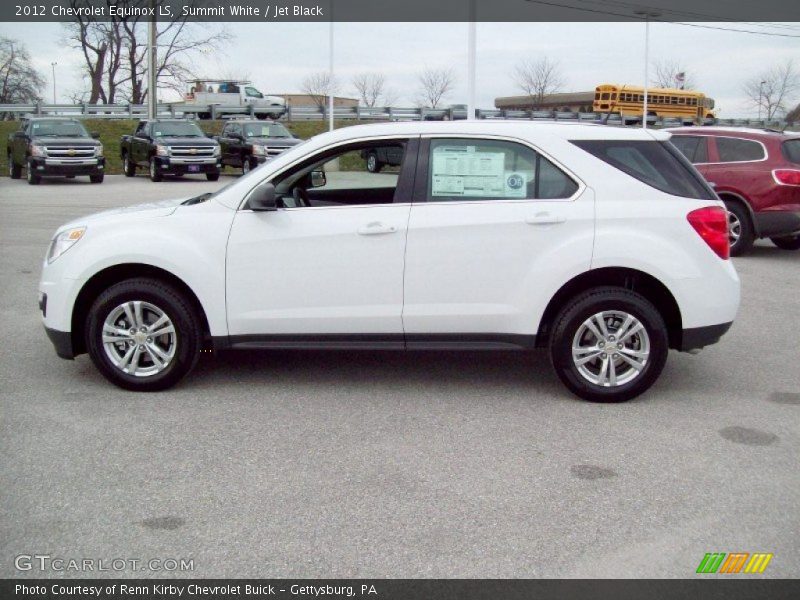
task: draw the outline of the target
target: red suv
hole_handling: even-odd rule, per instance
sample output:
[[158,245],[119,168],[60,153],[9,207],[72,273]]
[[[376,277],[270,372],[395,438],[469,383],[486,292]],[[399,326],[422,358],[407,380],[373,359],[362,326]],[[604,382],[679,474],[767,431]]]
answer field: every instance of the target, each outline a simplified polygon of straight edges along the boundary
[[713,186],[729,210],[729,231],[732,255],[741,255],[751,248],[755,239],[769,237],[777,247],[789,250],[800,250],[800,134],[787,134],[763,130],[737,128],[685,127],[667,130],[673,134],[671,141],[696,167]]

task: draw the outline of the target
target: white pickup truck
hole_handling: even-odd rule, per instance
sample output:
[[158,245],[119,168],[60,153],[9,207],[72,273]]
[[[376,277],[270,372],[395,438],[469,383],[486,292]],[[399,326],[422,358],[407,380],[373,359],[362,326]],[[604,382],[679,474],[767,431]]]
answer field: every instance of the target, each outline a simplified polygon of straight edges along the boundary
[[[180,106],[186,108],[190,107],[205,110],[198,110],[197,115],[199,119],[210,119],[212,115],[212,106],[217,117],[229,114],[240,114],[247,113],[250,105],[254,115],[260,119],[270,118],[277,119],[286,112],[286,102],[282,97],[265,95],[247,81],[221,80],[209,80],[205,79],[192,81],[189,90]],[[236,109],[231,111],[225,109]]]

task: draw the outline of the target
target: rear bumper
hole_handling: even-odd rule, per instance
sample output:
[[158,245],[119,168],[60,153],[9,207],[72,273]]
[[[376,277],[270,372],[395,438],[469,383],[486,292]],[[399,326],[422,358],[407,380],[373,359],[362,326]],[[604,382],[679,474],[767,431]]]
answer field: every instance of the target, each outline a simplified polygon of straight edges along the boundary
[[776,237],[800,233],[800,211],[790,210],[767,210],[754,213],[756,229],[761,237]]
[[57,355],[61,358],[71,360],[75,358],[72,341],[72,337],[71,333],[57,330],[45,327],[46,332],[55,349]]
[[695,328],[683,329],[680,351],[687,352],[694,350],[698,350],[706,346],[717,343],[724,334],[730,329],[732,322],[729,322],[720,324]]
[[96,175],[104,172],[105,162],[105,158],[101,157],[99,158],[73,159],[31,158],[30,163],[38,176],[43,176],[90,175]]

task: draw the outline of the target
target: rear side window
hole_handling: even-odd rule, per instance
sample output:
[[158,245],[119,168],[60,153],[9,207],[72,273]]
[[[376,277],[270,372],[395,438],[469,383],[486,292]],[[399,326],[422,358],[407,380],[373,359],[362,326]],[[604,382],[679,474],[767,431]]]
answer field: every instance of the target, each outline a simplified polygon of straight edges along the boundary
[[578,191],[578,184],[558,167],[529,147],[517,143],[498,140],[464,139],[433,139],[430,143],[430,148],[427,201],[440,201],[531,199],[568,199]]
[[571,142],[596,157],[644,183],[663,192],[677,196],[701,199],[716,199],[715,195],[687,159],[668,142],[636,140],[578,140]]
[[670,141],[689,161],[695,164],[708,162],[707,142],[705,137],[695,136],[673,136]]
[[800,164],[800,138],[785,141],[782,145],[782,148],[784,156],[788,161],[796,164]]
[[764,147],[759,143],[755,141],[728,137],[717,137],[716,142],[720,162],[732,162],[755,161],[762,160],[766,157]]

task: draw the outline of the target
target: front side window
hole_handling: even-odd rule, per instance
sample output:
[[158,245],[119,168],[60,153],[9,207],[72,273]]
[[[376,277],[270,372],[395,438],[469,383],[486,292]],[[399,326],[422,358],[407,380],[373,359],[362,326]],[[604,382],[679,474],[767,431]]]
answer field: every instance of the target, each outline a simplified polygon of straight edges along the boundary
[[766,158],[764,148],[761,144],[755,141],[738,138],[726,137],[717,137],[716,142],[720,162],[734,162],[757,161],[762,160]]
[[245,87],[245,90],[246,96],[256,98],[263,98],[263,94],[256,89],[256,88],[247,86],[249,87]]
[[668,142],[636,140],[576,140],[572,143],[603,161],[645,184],[671,195],[708,200],[717,198],[712,191],[683,155]]
[[[350,145],[338,151],[326,152],[280,175],[272,181],[279,199],[278,204],[284,208],[299,208],[333,206],[372,205],[405,202],[410,201],[410,189],[405,192],[399,189],[401,171],[408,155],[409,140],[403,139]],[[377,157],[377,168],[373,162],[371,167],[367,161],[373,156]]]
[[706,138],[701,136],[689,136],[682,135],[678,136],[673,136],[670,141],[689,161],[695,164],[708,162],[707,143]]
[[517,143],[498,140],[458,139],[435,139],[430,142],[427,201],[438,201],[533,199],[554,199],[571,197],[578,189],[578,184],[552,163],[529,147]]

